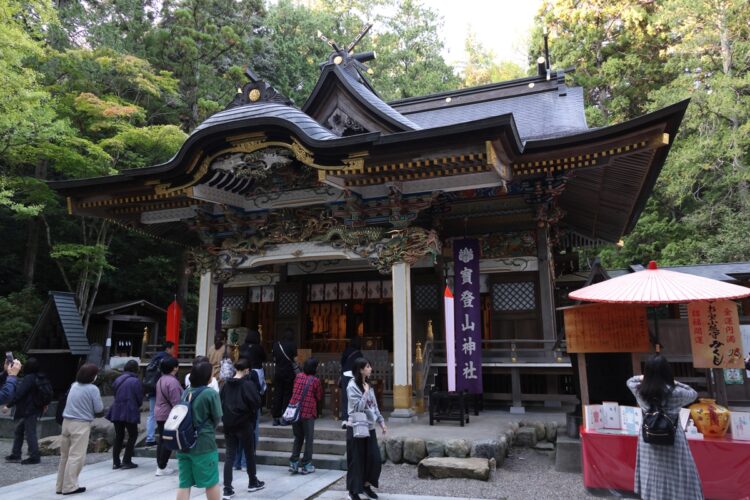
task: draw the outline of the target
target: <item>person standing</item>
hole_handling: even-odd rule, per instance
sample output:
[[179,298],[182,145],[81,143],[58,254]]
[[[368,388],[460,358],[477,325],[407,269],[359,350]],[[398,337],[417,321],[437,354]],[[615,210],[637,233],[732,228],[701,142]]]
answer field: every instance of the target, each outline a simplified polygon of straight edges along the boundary
[[219,500],[221,496],[221,489],[219,485],[219,474],[218,470],[219,456],[216,440],[215,429],[222,419],[221,403],[218,392],[208,389],[207,385],[212,377],[212,365],[207,362],[200,362],[193,366],[190,376],[191,387],[185,391],[183,398],[191,398],[192,416],[197,433],[197,438],[195,446],[187,452],[177,451],[178,467],[178,483],[177,500],[189,500],[191,487],[205,488],[207,500]]
[[212,366],[212,377],[218,381],[220,377],[220,369],[222,360],[228,352],[228,348],[225,344],[225,336],[221,333],[217,333],[214,339],[214,343],[208,348],[207,357]]
[[4,405],[12,401],[15,396],[17,381],[17,376],[22,369],[22,365],[20,361],[14,358],[13,362],[5,361],[4,369],[0,375],[0,405]]
[[63,418],[60,452],[60,463],[58,469],[56,485],[56,493],[65,495],[76,494],[85,492],[87,488],[79,486],[78,479],[86,458],[91,424],[95,417],[103,414],[103,404],[99,389],[94,385],[99,369],[95,364],[86,363],[78,371],[76,379],[69,390],[64,410],[62,414]]
[[353,377],[352,372],[352,367],[355,360],[364,356],[361,351],[361,336],[354,336],[347,347],[342,354],[341,361],[341,373],[339,386],[340,388],[340,419],[342,423],[342,428],[346,428],[348,417],[348,405],[347,390],[349,382]]
[[155,354],[146,369],[146,374],[144,379],[150,378],[150,374],[155,372],[157,376],[156,380],[150,381],[154,384],[146,386],[146,396],[149,402],[149,414],[147,420],[146,446],[153,446],[157,444],[155,439],[156,427],[156,420],[154,414],[155,405],[156,401],[155,396],[155,386],[161,373],[159,366],[162,361],[168,357],[172,357],[174,345],[172,341],[167,341],[162,344],[160,351]]
[[[219,384],[217,379],[212,375],[209,384],[208,382],[208,387],[215,391],[218,394],[220,390]],[[198,364],[204,362],[210,362],[207,356],[200,355],[196,356],[192,363],[193,368]],[[184,384],[186,389],[191,387],[191,383],[190,379],[192,371],[187,373],[184,380]]]
[[[36,432],[37,422],[43,411],[42,407],[38,403],[38,379],[44,376],[39,371],[39,364],[36,358],[30,357],[23,369],[24,375],[13,400],[7,405],[9,408],[15,406],[14,421],[16,425],[12,450],[11,454],[5,458],[7,462],[21,462],[21,464],[40,464],[40,457]],[[21,460],[21,454],[25,435],[27,443],[28,458]]]
[[[315,468],[312,462],[315,420],[317,416],[318,403],[322,400],[323,395],[321,382],[316,376],[318,361],[314,358],[308,358],[304,363],[303,372],[297,375],[294,382],[293,391],[289,404],[300,404],[299,419],[292,424],[294,440],[292,453],[290,459],[290,471],[296,473],[307,474],[315,472]],[[304,455],[300,463],[300,454],[304,442]]]
[[235,364],[235,374],[233,378],[226,380],[220,391],[226,446],[226,454],[223,475],[224,484],[223,493],[223,499],[231,499],[235,493],[232,486],[233,476],[232,470],[236,455],[239,450],[243,450],[247,459],[248,492],[253,492],[262,489],[265,483],[258,480],[256,470],[254,436],[254,426],[260,403],[260,396],[254,383],[249,380],[250,365],[248,360],[240,357]]
[[164,476],[173,474],[175,470],[167,467],[171,454],[171,450],[164,446],[162,437],[164,430],[164,426],[172,407],[179,403],[182,393],[182,388],[176,376],[179,368],[179,364],[177,359],[171,357],[163,360],[160,367],[162,374],[157,383],[156,390],[156,396],[155,417],[157,424],[158,441],[156,455],[157,465],[156,476]]
[[[125,364],[123,374],[116,379],[113,384],[115,399],[107,414],[106,418],[114,424],[115,430],[115,439],[112,450],[113,454],[113,469],[135,469],[138,465],[132,462],[138,431],[138,425],[140,421],[140,408],[143,402],[143,389],[142,384],[138,377],[139,363],[134,360],[130,360]],[[126,430],[128,437],[123,458],[121,463],[120,456]]]
[[[244,342],[240,350],[239,358],[245,358],[250,364],[249,378],[255,385],[261,398],[261,403],[256,414],[256,420],[254,424],[254,443],[256,452],[259,444],[260,424],[260,419],[262,411],[262,403],[266,388],[265,374],[263,364],[267,359],[266,354],[261,344],[260,333],[256,330],[249,330]],[[235,470],[240,470],[247,467],[247,457],[241,447],[235,458],[234,467]]]
[[[634,491],[644,500],[654,500],[670,498],[685,500],[696,500],[703,499],[701,484],[697,469],[689,448],[686,436],[678,427],[672,445],[646,443],[640,433],[637,446],[637,450]],[[666,358],[657,353],[645,363],[643,375],[630,378],[626,383],[644,412],[655,406],[660,408],[675,422],[679,422],[679,409],[697,398],[697,392],[690,387],[674,380],[671,368]]]
[[282,425],[281,417],[289,402],[292,395],[292,391],[296,373],[299,369],[294,361],[297,355],[297,349],[294,340],[294,332],[290,329],[285,329],[282,340],[275,342],[272,349],[275,366],[273,385],[274,392],[273,397],[272,414],[274,426]]
[[350,424],[347,429],[346,441],[347,445],[347,489],[352,500],[360,500],[359,493],[364,493],[370,498],[377,500],[378,496],[371,488],[378,487],[382,464],[375,428],[375,423],[380,424],[383,434],[387,434],[387,428],[383,417],[379,411],[375,394],[368,381],[373,369],[366,358],[357,358],[353,364],[352,371],[354,376],[347,387],[348,407],[348,413],[351,417],[352,413],[361,412],[365,414],[369,425],[369,438],[354,438],[353,431]]

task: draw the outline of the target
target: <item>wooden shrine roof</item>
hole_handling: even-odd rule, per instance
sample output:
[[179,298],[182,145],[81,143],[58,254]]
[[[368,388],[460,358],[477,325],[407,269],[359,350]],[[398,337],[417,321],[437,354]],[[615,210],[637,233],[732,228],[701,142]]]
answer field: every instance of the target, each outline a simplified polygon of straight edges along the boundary
[[688,100],[609,128],[589,129],[584,121],[582,89],[566,87],[563,73],[553,73],[551,79],[535,77],[386,103],[379,98],[356,63],[345,58],[341,64],[325,64],[317,86],[301,110],[267,84],[252,77],[227,109],[213,115],[195,129],[175,156],[163,164],[99,178],[52,182],[52,186],[67,198],[69,213],[102,217],[155,236],[192,245],[198,240],[183,229],[202,207],[228,206],[248,214],[292,207],[337,206],[369,202],[367,225],[389,220],[374,212],[382,199],[422,210],[430,206],[430,193],[455,193],[441,198],[457,217],[466,203],[488,205],[488,199],[522,197],[527,214],[518,220],[531,220],[538,205],[554,206],[560,210],[546,218],[589,240],[616,242],[633,228],[651,192],[685,112]]

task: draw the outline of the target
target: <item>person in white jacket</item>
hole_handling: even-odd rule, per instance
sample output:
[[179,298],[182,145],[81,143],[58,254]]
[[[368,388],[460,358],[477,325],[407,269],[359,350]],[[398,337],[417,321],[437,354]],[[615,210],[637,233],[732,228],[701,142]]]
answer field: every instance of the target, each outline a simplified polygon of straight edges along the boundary
[[347,387],[348,411],[350,422],[354,413],[365,413],[369,426],[369,436],[364,438],[355,438],[351,426],[347,427],[347,489],[352,500],[360,500],[359,494],[364,493],[370,498],[377,500],[378,496],[371,488],[378,487],[381,470],[382,462],[375,429],[377,423],[381,428],[384,435],[387,431],[385,421],[379,410],[374,391],[367,381],[373,370],[368,360],[364,358],[359,358],[354,361],[352,369],[353,377]]

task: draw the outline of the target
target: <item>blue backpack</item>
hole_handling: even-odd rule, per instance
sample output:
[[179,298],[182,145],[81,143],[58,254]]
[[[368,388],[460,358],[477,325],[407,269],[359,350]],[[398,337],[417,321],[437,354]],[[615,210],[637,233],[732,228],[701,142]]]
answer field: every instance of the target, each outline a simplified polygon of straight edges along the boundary
[[197,442],[198,433],[203,424],[196,425],[193,416],[192,402],[207,387],[200,387],[193,390],[189,389],[184,391],[181,401],[172,408],[164,425],[164,430],[162,436],[163,444],[167,449],[186,452],[193,448]]

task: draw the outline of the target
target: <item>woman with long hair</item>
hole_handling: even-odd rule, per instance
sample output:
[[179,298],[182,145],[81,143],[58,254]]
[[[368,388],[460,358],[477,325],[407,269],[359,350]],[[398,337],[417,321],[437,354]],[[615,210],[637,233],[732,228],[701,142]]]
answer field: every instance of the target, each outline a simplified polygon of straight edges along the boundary
[[[115,440],[113,446],[113,469],[130,469],[138,467],[132,461],[140,420],[140,408],[143,402],[143,390],[141,382],[138,376],[139,366],[138,362],[131,359],[124,366],[123,373],[113,382],[113,389],[115,393],[115,399],[107,414],[107,419],[114,423],[115,431]],[[120,455],[123,445],[126,429],[128,434],[128,440],[125,446],[124,456],[121,463]]]
[[[691,500],[703,498],[700,479],[684,432],[677,426],[673,445],[655,444],[645,443],[643,436],[639,436],[636,462],[634,491],[645,500],[653,500],[669,498]],[[627,382],[628,387],[634,395],[644,413],[653,407],[661,408],[675,422],[679,422],[679,409],[697,398],[697,392],[687,385],[675,381],[669,363],[665,357],[657,353],[646,362],[643,375],[630,378]]]
[[78,485],[78,478],[85,462],[92,420],[103,412],[103,404],[98,386],[94,385],[99,369],[95,364],[87,363],[78,370],[76,380],[69,389],[65,407],[62,413],[63,419],[60,447],[60,460],[57,477],[56,492],[65,495],[84,493],[87,489]]
[[347,387],[348,411],[350,422],[354,413],[365,413],[369,427],[369,437],[363,438],[355,438],[350,424],[347,428],[347,487],[351,500],[360,500],[359,494],[364,493],[370,498],[377,499],[378,495],[371,489],[378,486],[382,463],[375,428],[376,423],[381,426],[383,434],[388,431],[383,417],[379,411],[377,402],[373,388],[369,385],[369,378],[372,372],[371,363],[366,359],[362,357],[354,360],[352,368],[353,377]]

